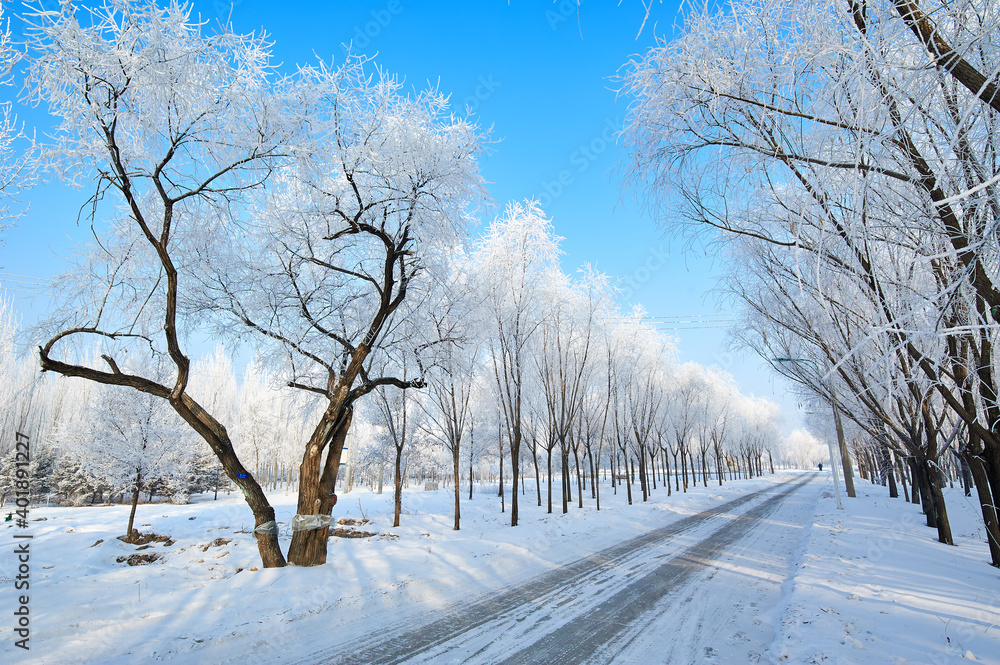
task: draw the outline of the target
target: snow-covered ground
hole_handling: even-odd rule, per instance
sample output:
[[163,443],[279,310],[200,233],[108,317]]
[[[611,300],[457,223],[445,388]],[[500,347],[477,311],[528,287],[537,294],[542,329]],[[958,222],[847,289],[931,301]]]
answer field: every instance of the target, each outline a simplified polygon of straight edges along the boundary
[[772,650],[782,662],[893,665],[901,663],[935,664],[981,662],[1000,663],[1000,571],[988,565],[989,557],[981,515],[974,497],[966,498],[960,489],[944,490],[956,547],[938,544],[936,530],[927,527],[918,506],[888,497],[887,489],[861,481],[857,485],[857,499],[843,498],[844,511],[838,511],[829,483],[817,502],[813,526],[793,580],[789,584],[781,633]]
[[[334,516],[369,519],[371,523],[357,528],[381,535],[359,539],[332,538],[326,567],[260,570],[249,511],[236,496],[186,505],[140,505],[136,520],[142,531],[171,536],[173,544],[156,543],[138,554],[162,553],[156,563],[132,567],[115,559],[136,553],[136,547],[115,539],[124,531],[129,507],[37,508],[27,529],[0,528],[0,617],[0,660],[21,663],[237,663],[302,661],[328,646],[420,619],[430,612],[503,589],[626,539],[795,476],[787,474],[696,489],[669,497],[661,487],[647,504],[625,505],[624,491],[615,496],[603,485],[601,512],[595,511],[588,491],[584,509],[550,515],[535,505],[533,485],[521,500],[521,526],[511,530],[493,490],[478,491],[472,501],[463,500],[463,530],[451,531],[451,491],[406,490],[401,527],[391,528],[391,495],[357,491],[342,495]],[[797,575],[781,585],[772,611],[728,613],[728,630],[761,636],[760,616],[774,623],[774,643],[758,645],[763,661],[849,663],[939,662],[1000,661],[1000,577],[989,565],[974,504],[955,491],[947,496],[958,547],[939,546],[914,505],[886,498],[884,489],[859,482],[859,499],[845,500],[845,512],[837,512],[827,479],[797,490],[816,506],[813,522],[801,525],[791,567]],[[14,613],[16,609],[14,533],[31,533],[30,652],[15,648]],[[294,511],[293,495],[272,494],[279,520],[287,523]],[[724,585],[705,585],[708,593],[728,593]]]

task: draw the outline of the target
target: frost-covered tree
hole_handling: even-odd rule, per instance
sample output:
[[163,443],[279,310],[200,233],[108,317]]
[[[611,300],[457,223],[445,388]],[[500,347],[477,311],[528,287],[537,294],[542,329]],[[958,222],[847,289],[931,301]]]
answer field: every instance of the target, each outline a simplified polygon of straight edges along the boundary
[[[0,231],[17,216],[11,209],[11,199],[26,183],[27,172],[25,155],[20,152],[16,144],[21,133],[13,109],[13,104],[8,98],[0,102]],[[21,56],[14,47],[11,35],[7,7],[0,3],[0,90],[12,87],[11,71]],[[4,244],[0,238],[0,247]]]
[[[803,353],[764,357],[813,360],[820,372],[795,362],[780,372],[801,377],[840,414],[859,413],[856,423],[877,438],[889,431],[902,448],[912,448],[932,496],[936,496],[934,465],[952,413],[971,432],[972,465],[991,542],[998,540],[995,501],[1000,491],[1000,411],[996,352],[1000,296],[995,277],[1000,212],[995,74],[1000,68],[999,16],[991,2],[923,3],[905,1],[800,3],[772,0],[690,8],[683,31],[633,62],[625,86],[635,97],[628,133],[633,181],[644,189],[651,204],[680,213],[687,230],[735,247],[735,261],[770,265],[769,278],[777,285],[761,298],[764,270],[746,287],[733,280],[735,291],[777,330]],[[938,525],[942,542],[951,541],[943,518]],[[1000,561],[1000,542],[992,545],[995,565]],[[851,412],[842,405],[859,402],[864,407]],[[790,298],[796,305],[768,311]],[[930,511],[944,517],[943,504]]]
[[220,335],[254,339],[267,362],[282,368],[290,386],[310,393],[324,408],[303,448],[300,468],[298,514],[288,560],[301,566],[325,563],[329,519],[341,456],[356,402],[377,388],[406,389],[424,385],[414,363],[404,379],[398,359],[418,345],[420,314],[431,277],[445,269],[445,259],[465,241],[469,212],[480,192],[476,161],[479,137],[475,127],[449,114],[446,96],[433,89],[406,96],[398,80],[360,59],[348,58],[341,66],[306,66],[282,86],[284,120],[295,127],[292,161],[275,175],[274,184],[258,201],[259,216],[246,225],[226,262],[206,261],[201,307],[214,313]]
[[693,363],[686,363],[676,369],[671,387],[666,396],[667,419],[670,435],[670,452],[674,460],[675,490],[686,492],[689,484],[687,472],[692,450],[692,440],[697,434],[701,417],[700,406],[704,399],[705,384],[702,378],[701,367]]
[[518,525],[518,501],[517,490],[524,420],[524,392],[531,366],[532,348],[545,315],[544,293],[548,285],[560,279],[558,238],[554,234],[551,221],[546,217],[537,202],[529,201],[524,204],[512,203],[503,215],[491,224],[474,256],[477,273],[476,278],[482,289],[484,306],[487,312],[488,363],[491,367],[510,452],[512,472],[511,526]]
[[[558,443],[561,455],[563,498],[563,513],[568,511],[570,477],[569,452],[573,451],[575,464],[579,467],[578,453],[580,444],[584,402],[596,364],[594,349],[599,331],[599,316],[606,314],[611,294],[607,278],[586,266],[575,281],[559,273],[547,285],[542,297],[546,303],[547,316],[542,321],[539,333],[539,342],[534,353],[534,363],[544,403],[548,433],[547,438]],[[578,468],[578,498],[582,507],[581,475]]]
[[630,315],[615,320],[607,336],[607,359],[609,370],[608,384],[611,410],[609,423],[610,437],[616,447],[615,458],[621,453],[619,472],[615,475],[626,484],[628,503],[632,503],[632,483],[637,471],[644,502],[652,489],[652,469],[649,460],[650,455],[656,455],[661,438],[657,432],[662,423],[669,387],[669,376],[673,369],[673,342],[654,329],[645,319],[645,311],[637,306]]
[[[242,213],[246,193],[264,183],[284,150],[271,96],[268,43],[262,36],[243,37],[223,27],[210,36],[190,16],[190,7],[173,1],[163,9],[150,0],[135,0],[79,8],[67,2],[52,12],[38,4],[26,12],[30,95],[59,119],[51,143],[41,149],[40,163],[68,182],[88,184],[93,192],[87,209],[96,238],[78,249],[72,270],[57,280],[55,292],[63,294],[56,313],[43,327],[49,336],[39,349],[43,369],[134,390],[166,401],[213,450],[228,477],[243,492],[259,527],[274,522],[274,512],[260,487],[235,454],[225,425],[190,395],[191,363],[183,344],[199,313],[190,310],[191,289],[200,281],[191,271],[207,253],[224,252],[216,227]],[[127,349],[133,354],[151,348],[173,366],[169,376],[148,376],[124,370]],[[256,533],[264,566],[285,564],[274,529]],[[81,350],[100,345],[100,364],[87,362]]]
[[[152,490],[163,478],[183,473],[184,453],[178,431],[183,431],[180,420],[164,401],[157,396],[116,386],[102,389],[100,396],[90,404],[85,417],[61,423],[56,435],[62,445],[79,464],[84,472],[103,481],[113,489],[130,495],[132,504],[124,539],[130,543],[138,533],[133,527],[140,492]],[[156,372],[147,370],[148,375]]]
[[[399,527],[402,508],[402,500],[404,465],[404,453],[411,442],[420,425],[418,418],[420,410],[411,391],[379,387],[373,392],[379,422],[383,428],[382,438],[389,444],[393,452],[394,506],[393,526]],[[407,380],[407,367],[404,359],[400,375],[402,380]]]
[[[426,395],[416,403],[424,415],[421,428],[431,440],[441,445],[450,455],[454,479],[454,530],[460,530],[461,505],[460,501],[463,447],[468,443],[473,427],[473,398],[483,381],[481,332],[475,312],[476,292],[468,282],[466,266],[459,264],[439,287],[432,290],[431,304],[427,309],[430,337],[417,354],[426,370]],[[476,453],[470,449],[470,499],[471,495],[471,461]]]

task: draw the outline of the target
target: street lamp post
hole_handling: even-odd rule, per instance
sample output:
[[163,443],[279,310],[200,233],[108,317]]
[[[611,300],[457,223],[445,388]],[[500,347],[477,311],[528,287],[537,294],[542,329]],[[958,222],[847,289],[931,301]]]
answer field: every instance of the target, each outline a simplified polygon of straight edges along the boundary
[[[843,508],[839,488],[839,477],[840,473],[837,467],[837,460],[833,448],[832,437],[828,435],[827,437],[828,447],[828,452],[830,456],[830,461],[831,473],[838,509],[843,510]],[[815,414],[815,412],[805,412],[808,414]]]

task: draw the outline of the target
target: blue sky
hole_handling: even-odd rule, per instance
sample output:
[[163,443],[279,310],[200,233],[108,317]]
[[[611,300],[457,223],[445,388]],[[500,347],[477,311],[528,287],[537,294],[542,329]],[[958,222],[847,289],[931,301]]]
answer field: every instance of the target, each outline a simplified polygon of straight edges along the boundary
[[[622,155],[615,136],[627,115],[627,99],[617,99],[615,75],[628,60],[654,43],[654,36],[670,36],[679,18],[675,2],[654,4],[649,22],[636,40],[645,12],[639,0],[612,2],[582,1],[578,12],[575,0],[433,0],[394,0],[281,4],[265,0],[194,1],[195,12],[212,22],[229,15],[237,32],[268,31],[274,42],[275,60],[287,68],[319,58],[341,60],[352,40],[354,52],[376,56],[376,63],[414,88],[438,85],[457,109],[471,109],[482,127],[492,127],[493,146],[481,165],[498,212],[509,201],[538,197],[563,240],[565,270],[587,262],[624,279],[628,302],[641,303],[652,316],[699,321],[732,311],[716,305],[713,258],[664,236],[664,224],[650,216],[622,188],[618,165]],[[0,256],[0,272],[46,279],[59,270],[75,239],[86,237],[74,224],[81,193],[49,185],[28,195],[32,208],[18,227],[5,233]],[[690,324],[691,330],[669,330],[679,341],[680,360],[719,365],[733,374],[743,391],[771,398],[783,406],[786,432],[799,425],[800,417],[794,400],[785,396],[786,385],[763,366],[758,357],[726,350],[724,329]],[[43,298],[29,299],[22,292],[15,302],[28,325],[46,306]],[[37,112],[21,112],[26,122],[46,122]],[[0,274],[4,286],[18,286]]]

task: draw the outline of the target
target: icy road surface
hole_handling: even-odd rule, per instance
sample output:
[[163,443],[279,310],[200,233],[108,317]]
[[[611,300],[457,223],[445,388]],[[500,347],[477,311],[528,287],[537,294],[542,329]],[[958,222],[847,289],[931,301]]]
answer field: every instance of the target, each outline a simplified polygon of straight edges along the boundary
[[782,585],[804,544],[805,527],[812,517],[817,493],[797,491],[813,479],[809,477],[755,492],[606,549],[494,595],[425,616],[425,620],[389,627],[354,641],[351,646],[316,653],[300,663],[340,665],[407,663],[645,663],[701,663],[768,662],[774,660],[767,652],[775,636],[773,626],[781,620]]

